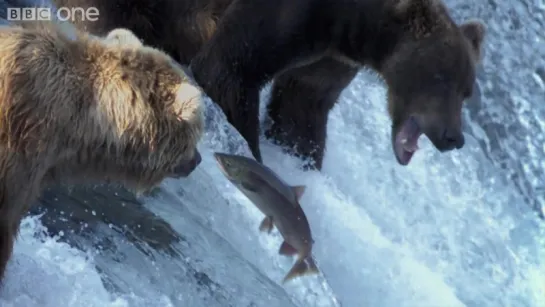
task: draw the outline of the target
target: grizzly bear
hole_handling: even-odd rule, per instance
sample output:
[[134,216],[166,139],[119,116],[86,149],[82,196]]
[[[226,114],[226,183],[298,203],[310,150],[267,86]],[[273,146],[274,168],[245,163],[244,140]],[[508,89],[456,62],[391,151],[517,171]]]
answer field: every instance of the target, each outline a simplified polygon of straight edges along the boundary
[[168,177],[187,177],[196,167],[202,158],[196,148],[204,130],[202,91],[188,79],[177,62],[161,51],[144,45],[130,31],[122,29],[114,30],[105,38],[96,37],[59,23],[26,21],[0,27],[0,265],[0,280],[4,275],[21,219],[46,186],[77,182],[110,182],[120,184],[134,191],[147,190]]
[[134,31],[148,43],[166,50],[183,64],[191,64],[193,74],[206,93],[223,108],[229,120],[244,136],[257,159],[261,161],[258,144],[258,90],[272,78],[276,76],[268,111],[273,123],[266,135],[290,146],[300,155],[313,158],[316,168],[321,167],[325,146],[327,117],[329,111],[346,85],[351,82],[360,67],[367,66],[377,71],[384,79],[389,89],[388,103],[393,122],[392,138],[395,155],[399,163],[407,165],[416,148],[416,142],[421,133],[426,134],[439,150],[444,151],[462,147],[464,143],[460,120],[462,101],[471,94],[475,76],[474,67],[480,58],[480,49],[484,34],[484,26],[479,22],[469,22],[457,27],[439,0],[351,1],[310,0],[300,1],[239,1],[213,0],[202,1],[186,0],[177,1],[75,0],[55,0],[59,6],[97,7],[101,15],[97,22],[77,20],[76,25],[93,33],[104,33],[115,27],[126,27]]
[[254,0],[250,1],[214,0],[53,0],[59,7],[96,7],[101,15],[97,21],[76,19],[74,23],[81,29],[101,35],[116,27],[124,27],[133,31],[148,44],[163,49],[184,65],[190,65],[194,78],[208,96],[222,107],[228,119],[247,141],[256,159],[260,161],[258,109],[260,89],[270,80],[274,80],[268,111],[272,124],[264,134],[291,152],[315,162],[310,167],[321,169],[325,147],[328,114],[343,90],[363,66],[375,70],[388,86],[388,104],[392,121],[392,143],[395,156],[400,164],[407,165],[416,149],[419,136],[424,133],[441,152],[463,147],[464,139],[461,129],[461,112],[464,99],[470,96],[475,80],[475,66],[480,59],[480,51],[485,31],[484,25],[477,20],[456,25],[441,0],[276,0]]

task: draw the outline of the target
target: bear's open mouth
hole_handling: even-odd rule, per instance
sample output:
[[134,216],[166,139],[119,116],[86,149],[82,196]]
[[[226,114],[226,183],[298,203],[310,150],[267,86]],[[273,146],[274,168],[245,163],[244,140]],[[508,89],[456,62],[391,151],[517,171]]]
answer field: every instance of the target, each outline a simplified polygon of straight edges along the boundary
[[410,161],[413,155],[418,149],[418,139],[423,134],[415,118],[411,116],[411,117],[404,121],[401,127],[395,132],[395,136],[393,138],[393,146],[396,158],[398,162],[402,165],[407,165]]

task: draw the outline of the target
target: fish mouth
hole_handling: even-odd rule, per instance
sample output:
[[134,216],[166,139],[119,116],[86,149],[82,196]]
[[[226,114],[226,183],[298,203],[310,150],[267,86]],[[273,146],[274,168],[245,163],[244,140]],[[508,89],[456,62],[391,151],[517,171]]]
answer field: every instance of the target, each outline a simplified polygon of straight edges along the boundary
[[414,154],[418,149],[418,141],[419,137],[423,134],[421,129],[415,117],[411,116],[403,122],[401,126],[394,130],[392,134],[392,144],[395,155],[398,163],[402,165],[408,165],[412,158]]
[[226,169],[225,168],[222,161],[222,155],[219,153],[213,153],[214,157],[216,160],[218,164],[218,166],[221,172],[228,178],[229,178],[229,176]]

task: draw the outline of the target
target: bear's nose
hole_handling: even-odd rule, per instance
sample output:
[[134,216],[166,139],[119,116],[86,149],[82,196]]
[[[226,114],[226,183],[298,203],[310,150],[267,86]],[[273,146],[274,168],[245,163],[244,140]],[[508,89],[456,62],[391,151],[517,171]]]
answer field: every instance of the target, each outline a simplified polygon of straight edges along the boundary
[[194,155],[192,159],[188,161],[185,161],[178,165],[174,170],[175,175],[179,177],[188,177],[196,168],[202,161],[202,158],[198,150],[195,150]]
[[440,149],[445,150],[460,149],[464,146],[465,142],[465,139],[463,133],[458,129],[452,129],[446,128],[443,132],[441,140],[442,145]]
[[195,150],[195,152],[193,160],[195,164],[195,168],[196,167],[202,162],[202,158],[198,150]]

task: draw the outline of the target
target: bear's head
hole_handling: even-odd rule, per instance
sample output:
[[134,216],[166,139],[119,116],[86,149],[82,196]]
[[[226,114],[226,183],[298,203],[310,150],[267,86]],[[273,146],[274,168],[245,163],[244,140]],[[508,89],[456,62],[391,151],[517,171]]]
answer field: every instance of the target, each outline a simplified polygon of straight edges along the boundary
[[481,47],[485,33],[485,26],[480,21],[469,21],[457,26],[447,12],[443,4],[438,0],[399,0],[394,10],[395,22],[400,29],[399,39],[381,70],[388,87],[388,107],[392,122],[392,145],[397,161],[402,165],[407,165],[418,147],[417,142],[422,134],[426,135],[437,149],[442,152],[462,148],[464,144],[464,136],[462,132],[461,115],[464,100],[470,97],[476,80],[476,66],[481,58]]
[[188,77],[183,68],[162,51],[145,46],[128,30],[116,29],[106,37],[98,37],[73,29],[70,24],[47,21],[25,21],[20,25],[2,28],[0,32],[3,59],[0,63],[0,78],[3,82],[0,88],[0,115],[0,146],[9,159],[2,171],[15,174],[29,183],[29,195],[50,184],[98,181],[115,182],[137,192],[149,189],[167,177],[186,177],[202,162],[197,145],[204,131],[204,107],[201,90]]
[[[88,127],[99,127],[96,133],[87,133],[87,138],[95,138],[84,142],[87,146],[82,148],[77,161],[84,161],[81,173],[90,174],[95,169],[96,177],[122,182],[126,186],[136,191],[146,190],[168,177],[186,177],[201,163],[201,156],[196,146],[204,131],[204,108],[201,89],[190,80],[182,67],[163,51],[145,45],[128,29],[114,29],[103,39],[97,39],[98,48],[88,58],[94,58],[92,68],[94,95],[97,99],[90,120],[95,122]],[[98,149],[90,154],[88,148],[97,145]]]

